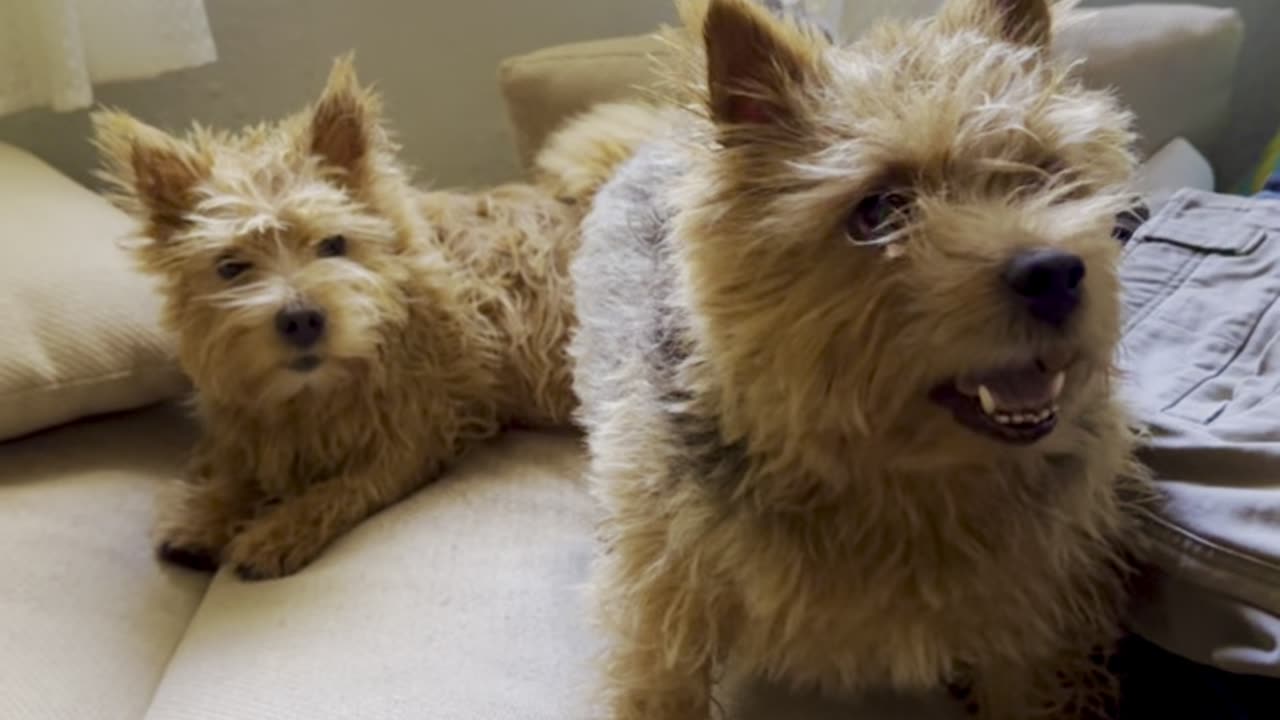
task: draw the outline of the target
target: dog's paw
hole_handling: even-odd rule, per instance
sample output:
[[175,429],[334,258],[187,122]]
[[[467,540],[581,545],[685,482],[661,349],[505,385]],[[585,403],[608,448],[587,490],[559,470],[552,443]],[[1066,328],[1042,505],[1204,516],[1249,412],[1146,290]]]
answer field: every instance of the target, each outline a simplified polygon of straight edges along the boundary
[[228,549],[227,562],[241,579],[252,581],[268,580],[288,576],[302,569],[318,555],[323,545],[305,531],[301,532],[291,523],[283,522],[275,515],[269,515],[250,524],[234,538]]
[[945,689],[949,697],[963,708],[964,717],[976,717],[980,715],[980,708],[975,698],[971,683],[966,680],[954,680],[945,684]]
[[224,536],[219,528],[197,522],[194,517],[180,517],[161,524],[155,529],[156,555],[163,562],[201,572],[215,572],[218,567],[222,549],[225,544]]
[[219,565],[216,552],[198,546],[182,545],[167,541],[163,541],[159,545],[156,552],[160,560],[174,565],[201,572],[215,572]]

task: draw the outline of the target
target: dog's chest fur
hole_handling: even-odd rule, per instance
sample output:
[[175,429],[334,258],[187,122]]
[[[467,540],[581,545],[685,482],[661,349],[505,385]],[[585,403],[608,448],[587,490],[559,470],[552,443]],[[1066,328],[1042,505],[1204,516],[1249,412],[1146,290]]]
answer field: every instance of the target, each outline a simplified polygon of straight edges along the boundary
[[[735,589],[741,617],[736,643],[765,672],[783,672],[794,681],[846,688],[858,683],[927,687],[975,663],[988,662],[1000,654],[1021,658],[1059,643],[1067,618],[1090,612],[1092,572],[1112,559],[1107,545],[1089,537],[1091,521],[1078,522],[1053,501],[1038,506],[1024,498],[1009,498],[1002,478],[887,477],[854,479],[853,483],[885,483],[876,488],[859,488],[837,502],[800,512],[775,512],[732,500],[719,509],[720,521],[706,528],[711,535],[730,531],[737,540],[718,559],[719,570]],[[1079,505],[1091,502],[1088,474],[1045,477],[1043,483],[1063,483],[1057,500]],[[960,502],[939,486],[951,483],[967,484],[966,493],[985,481],[989,487]],[[1047,617],[1046,608],[1061,608],[1061,618]]]
[[[828,493],[824,481],[795,466],[782,470],[738,444],[723,444],[714,414],[698,414],[696,393],[663,363],[674,358],[669,349],[649,354],[654,435],[670,439],[667,481],[682,489],[665,508],[671,524],[694,526],[689,547],[673,550],[700,554],[713,580],[731,589],[727,615],[738,618],[731,632],[738,656],[750,659],[755,671],[783,675],[795,682],[842,689],[861,684],[925,687],[958,675],[971,665],[1021,661],[1060,650],[1074,630],[1111,622],[1120,575],[1115,549],[1130,523],[1119,484],[1121,455],[1104,447],[1099,436],[1080,426],[1061,429],[1080,450],[1072,454],[1020,454],[997,466],[939,466],[925,473],[851,459],[841,492]],[[1118,421],[1103,403],[1089,422]]]

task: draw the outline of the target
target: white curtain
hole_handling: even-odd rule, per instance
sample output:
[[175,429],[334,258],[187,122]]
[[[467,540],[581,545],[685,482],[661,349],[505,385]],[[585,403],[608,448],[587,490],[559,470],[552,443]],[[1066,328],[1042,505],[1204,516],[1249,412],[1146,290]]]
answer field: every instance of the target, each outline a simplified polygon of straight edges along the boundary
[[93,84],[149,77],[169,71],[204,64],[217,58],[202,0],[0,0],[0,115],[31,107],[48,106],[63,112],[91,105]]

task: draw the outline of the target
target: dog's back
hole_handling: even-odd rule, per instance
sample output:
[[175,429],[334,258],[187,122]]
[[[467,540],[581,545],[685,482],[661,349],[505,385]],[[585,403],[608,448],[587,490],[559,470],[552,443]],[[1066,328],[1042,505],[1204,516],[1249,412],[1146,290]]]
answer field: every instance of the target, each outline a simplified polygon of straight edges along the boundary
[[674,284],[675,267],[671,263],[670,222],[673,211],[665,197],[682,168],[673,146],[657,143],[643,146],[598,193],[594,209],[583,221],[582,245],[571,266],[579,328],[569,348],[575,365],[575,390],[581,403],[580,414],[586,428],[598,426],[606,407],[625,397],[644,397],[652,392],[646,367],[656,337],[664,331],[663,323],[671,319],[667,307]]

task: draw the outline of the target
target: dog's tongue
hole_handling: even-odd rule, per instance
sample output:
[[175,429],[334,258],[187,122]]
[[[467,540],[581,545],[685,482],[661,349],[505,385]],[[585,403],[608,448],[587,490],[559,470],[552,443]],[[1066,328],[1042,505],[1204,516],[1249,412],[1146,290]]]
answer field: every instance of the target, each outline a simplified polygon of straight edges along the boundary
[[968,375],[959,380],[958,387],[963,393],[978,396],[983,386],[987,389],[998,408],[1014,409],[1037,408],[1051,405],[1061,391],[1064,378],[1060,372],[1050,372],[1041,368],[1036,362],[1028,365],[1014,366]]

